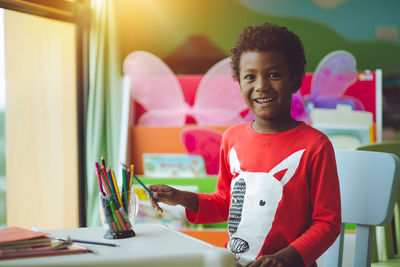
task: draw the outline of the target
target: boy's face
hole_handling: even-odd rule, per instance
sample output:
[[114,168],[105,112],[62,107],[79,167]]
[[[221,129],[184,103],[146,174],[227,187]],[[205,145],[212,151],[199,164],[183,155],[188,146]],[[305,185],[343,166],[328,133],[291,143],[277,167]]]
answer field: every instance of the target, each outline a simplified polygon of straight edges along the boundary
[[266,123],[286,123],[290,116],[291,103],[292,99],[292,94],[297,91],[296,85],[296,80],[290,72],[282,53],[278,51],[246,51],[241,55],[240,62],[240,86],[243,97],[248,106],[255,116],[256,123],[261,120]]

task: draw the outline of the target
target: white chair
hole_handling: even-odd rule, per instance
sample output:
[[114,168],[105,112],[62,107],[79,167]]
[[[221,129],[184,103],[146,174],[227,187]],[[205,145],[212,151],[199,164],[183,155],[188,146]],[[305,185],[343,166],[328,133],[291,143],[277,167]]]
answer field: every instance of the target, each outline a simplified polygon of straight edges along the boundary
[[[394,257],[395,254],[399,254],[400,240],[400,193],[398,192],[394,207],[394,217],[392,220],[392,222],[382,227],[378,227],[375,229],[379,236],[376,240],[373,245],[373,249],[377,249],[377,242],[380,242],[381,246],[381,253],[379,259],[380,261],[384,261]],[[381,152],[392,153],[400,157],[400,141],[386,141],[383,142],[367,144],[357,147],[356,150],[361,150]]]
[[363,151],[341,150],[335,150],[341,194],[342,214],[342,230],[340,235],[333,245],[324,253],[324,267],[341,267],[343,256],[344,227],[346,223],[356,224],[356,230],[353,267],[358,267],[371,266],[372,238],[374,227],[379,225],[381,226],[385,225],[391,221],[393,214],[393,210],[400,179],[400,159],[395,155],[390,153]]

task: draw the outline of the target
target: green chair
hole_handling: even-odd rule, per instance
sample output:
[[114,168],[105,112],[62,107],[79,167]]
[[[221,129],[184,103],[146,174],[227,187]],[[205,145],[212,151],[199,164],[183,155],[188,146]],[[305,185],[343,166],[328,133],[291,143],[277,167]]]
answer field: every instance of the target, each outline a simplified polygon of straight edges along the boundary
[[[382,245],[382,256],[379,260],[387,260],[392,258],[396,253],[395,248],[397,248],[397,255],[400,251],[400,206],[399,208],[400,200],[400,195],[398,191],[397,196],[394,208],[394,214],[392,222],[385,226],[376,227],[376,231],[380,232],[381,239],[379,240]],[[390,141],[385,142],[363,145],[358,147],[355,149],[360,150],[392,153],[400,157],[400,141]],[[394,233],[392,232],[394,228]],[[374,245],[376,248],[376,243]]]

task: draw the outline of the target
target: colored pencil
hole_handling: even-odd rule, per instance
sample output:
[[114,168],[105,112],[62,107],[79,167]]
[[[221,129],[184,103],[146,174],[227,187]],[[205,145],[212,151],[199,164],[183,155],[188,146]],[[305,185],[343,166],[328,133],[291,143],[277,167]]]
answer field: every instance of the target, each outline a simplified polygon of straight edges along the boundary
[[130,171],[131,171],[130,175],[130,179],[129,186],[131,188],[133,180],[134,170],[134,166],[132,163],[130,166]]
[[106,191],[106,195],[110,197],[111,196],[112,196],[111,188],[110,187],[107,180],[104,176],[104,175],[100,173],[100,175],[102,182],[103,182],[105,191]]
[[148,193],[154,200],[158,202],[159,200],[156,198],[155,198],[153,194],[146,185],[144,185],[142,181],[135,175],[133,175],[133,176],[137,181]]
[[115,212],[115,206],[112,200],[110,198],[110,205],[114,220],[117,226],[118,230],[118,231],[122,231],[122,227]]
[[114,182],[112,178],[111,169],[109,166],[107,169],[107,175],[109,179],[110,183],[110,187],[112,192],[112,198],[115,202],[116,205],[119,206],[118,198],[117,196]]
[[130,203],[131,192],[132,188],[133,177],[134,171],[134,166],[132,163],[130,166],[130,173],[128,185],[128,203]]
[[107,197],[108,196],[112,196],[111,189],[109,185],[107,180],[101,172],[100,173],[100,178],[102,182],[103,186],[104,190],[105,189]]
[[105,193],[103,189],[101,178],[101,176],[99,168],[98,162],[95,162],[96,172],[98,180],[100,190],[103,195],[105,195]]
[[101,199],[103,211],[105,219],[111,230],[113,227],[111,223],[112,221],[111,215],[110,217],[109,210],[107,208],[107,204],[109,207],[109,204],[108,204],[106,199],[102,197]]
[[119,209],[119,212],[124,220],[124,221],[126,224],[128,229],[132,228],[131,227],[131,226],[128,215],[127,214],[123,209],[121,206]]
[[101,156],[101,161],[102,165],[106,168],[106,164],[105,161],[104,156]]
[[117,198],[119,205],[119,206],[123,207],[122,201],[121,199],[121,195],[119,191],[117,182],[115,176],[115,172],[114,174],[113,170],[111,170],[112,179],[114,184],[117,197]]
[[127,167],[123,166],[122,171],[122,203],[125,210],[127,211],[127,195],[126,178],[126,168]]
[[[115,210],[115,212],[120,223],[121,227],[123,231],[127,231],[128,229],[126,224],[119,211],[119,210]],[[121,206],[120,210],[121,208],[122,208]]]
[[130,203],[129,201],[130,189],[129,185],[130,175],[130,169],[128,168],[125,175],[125,182],[126,192],[125,190],[126,195],[125,199],[126,203],[126,210],[127,214],[129,211],[129,207]]
[[110,246],[115,247],[119,247],[119,245],[118,244],[110,243],[103,242],[91,241],[76,239],[71,239],[72,242],[83,243],[98,245]]
[[110,204],[109,202],[110,198],[107,198],[109,199],[105,201],[106,205],[106,212],[108,213],[106,213],[108,217],[110,222],[111,222],[110,228],[112,231],[113,232],[118,232],[118,228],[115,222],[114,223],[114,219]]
[[118,232],[118,227],[115,221],[112,221],[113,228],[116,229],[115,232]]
[[100,167],[106,180],[107,180],[107,183],[111,191],[111,185],[109,177],[108,177],[106,169],[104,165],[100,165],[102,166]]

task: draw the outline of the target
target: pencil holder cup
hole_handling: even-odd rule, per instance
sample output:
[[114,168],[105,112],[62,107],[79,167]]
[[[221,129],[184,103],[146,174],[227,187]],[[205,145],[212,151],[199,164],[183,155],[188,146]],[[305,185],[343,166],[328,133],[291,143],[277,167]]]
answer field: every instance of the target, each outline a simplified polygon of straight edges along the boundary
[[134,223],[138,210],[139,204],[139,200],[133,189],[129,192],[121,191],[121,197],[115,196],[114,197],[106,194],[99,193],[99,204],[101,220],[104,227],[106,231],[104,238],[111,239],[118,239],[132,237],[136,235],[132,227]]

